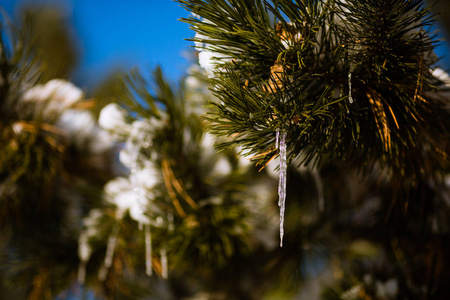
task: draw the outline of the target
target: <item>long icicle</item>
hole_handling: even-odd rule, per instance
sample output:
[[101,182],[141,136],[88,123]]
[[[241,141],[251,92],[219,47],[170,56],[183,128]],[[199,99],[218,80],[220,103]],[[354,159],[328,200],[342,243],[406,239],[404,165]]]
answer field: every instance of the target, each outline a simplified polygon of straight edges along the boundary
[[78,283],[83,284],[84,284],[85,280],[86,270],[87,260],[88,262],[92,250],[88,242],[88,238],[87,234],[83,233],[81,233],[79,238],[78,255],[80,259],[78,273],[77,279]]
[[160,250],[161,262],[161,272],[163,280],[168,278],[168,264],[166,248],[164,247]]
[[[163,280],[168,278],[168,264],[167,251],[165,246],[163,246],[160,251],[161,261],[161,272]],[[169,213],[167,216],[167,223],[169,234],[172,234],[175,228],[174,225],[174,218],[173,214]]]
[[112,260],[114,255],[115,248],[117,243],[117,235],[118,229],[116,226],[111,233],[108,239],[106,252],[104,262],[99,272],[98,276],[100,281],[104,281],[106,279],[107,273],[112,264]]
[[145,224],[145,252],[146,270],[146,274],[151,277],[153,273],[152,268],[153,270],[152,259],[152,250],[151,231],[150,224]]
[[280,170],[279,177],[278,193],[279,197],[278,205],[280,208],[280,247],[283,246],[284,226],[285,203],[286,197],[286,181],[287,175],[286,152],[286,137],[287,133],[284,131],[277,130],[277,143],[276,143],[279,148],[279,156],[280,162],[279,166]]
[[[148,148],[148,142],[139,143],[138,141],[136,145],[132,144],[131,157],[132,161],[131,170],[131,180],[133,187],[134,192],[136,196],[136,200],[139,206],[140,214],[144,214],[144,209],[142,201],[142,190],[141,185],[139,181],[138,175],[139,169],[139,152],[141,147]],[[146,274],[151,277],[153,273],[152,256],[152,248],[151,233],[150,224],[145,224],[145,225],[141,222],[139,222],[139,230],[142,230],[144,226],[145,244],[145,256]]]

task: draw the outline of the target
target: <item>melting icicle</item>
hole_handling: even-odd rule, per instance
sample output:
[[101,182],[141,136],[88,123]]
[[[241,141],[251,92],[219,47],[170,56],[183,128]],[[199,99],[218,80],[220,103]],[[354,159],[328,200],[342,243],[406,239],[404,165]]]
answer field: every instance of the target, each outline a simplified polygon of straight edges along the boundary
[[349,96],[349,102],[351,105],[354,101],[352,95],[352,71],[349,71],[348,76],[348,80]]
[[318,169],[313,169],[312,172],[313,178],[315,182],[318,195],[318,201],[319,211],[322,212],[324,211],[324,204],[323,185],[322,180],[318,171],[316,170]]
[[92,250],[88,242],[88,238],[87,234],[83,233],[81,233],[79,238],[78,255],[80,259],[80,260],[77,279],[79,284],[84,284],[86,272],[86,266],[92,251]]
[[[164,246],[160,251],[161,261],[161,272],[163,280],[168,278],[168,261],[166,249]],[[167,216],[168,231],[171,233],[174,231],[174,218],[173,214],[169,213]],[[162,222],[162,218],[158,217],[160,218],[160,222]]]
[[279,143],[280,131],[278,128],[276,131],[276,135],[275,148],[278,149],[279,147]]
[[163,279],[167,279],[168,277],[168,265],[166,249],[167,248],[163,247],[160,252],[161,258],[161,267],[162,277]]
[[152,271],[153,267],[152,262],[152,250],[151,231],[150,226],[151,225],[147,224],[145,226],[145,253],[146,269],[146,273],[148,276],[152,276]]
[[285,200],[286,200],[286,179],[287,175],[286,154],[286,137],[287,133],[284,131],[277,130],[277,138],[276,145],[280,152],[279,151],[280,162],[279,166],[280,170],[279,177],[279,183],[278,190],[279,200],[278,204],[280,208],[280,247],[284,246],[283,245],[284,227]]
[[106,253],[103,265],[100,270],[98,276],[100,281],[104,281],[106,278],[107,273],[112,264],[112,261],[117,241],[117,226],[110,235],[108,239]]

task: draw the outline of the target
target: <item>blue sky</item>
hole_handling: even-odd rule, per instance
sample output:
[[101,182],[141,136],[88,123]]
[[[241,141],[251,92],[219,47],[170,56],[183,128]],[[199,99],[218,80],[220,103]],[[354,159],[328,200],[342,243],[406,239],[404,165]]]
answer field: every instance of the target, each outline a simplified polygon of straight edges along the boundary
[[183,56],[192,44],[184,39],[191,37],[193,33],[184,22],[177,21],[181,17],[187,17],[188,13],[176,3],[170,0],[111,0],[107,1],[91,0],[72,0],[74,22],[84,49],[84,55],[82,63],[83,69],[89,69],[95,73],[99,73],[115,64],[119,64],[127,69],[137,65],[144,67],[152,68],[160,64],[168,76],[173,79],[179,78],[185,71],[189,63]]
[[[64,6],[71,20],[82,51],[82,55],[79,69],[76,74],[77,81],[89,85],[100,81],[103,76],[117,67],[127,70],[135,66],[151,69],[158,65],[162,66],[165,73],[171,80],[175,81],[183,75],[190,63],[185,54],[193,43],[185,40],[194,34],[187,24],[177,20],[182,17],[187,17],[189,13],[172,0],[104,0],[47,0],[42,2],[57,3]],[[4,7],[9,15],[14,15],[14,8],[19,4],[31,0],[2,0],[0,5]]]

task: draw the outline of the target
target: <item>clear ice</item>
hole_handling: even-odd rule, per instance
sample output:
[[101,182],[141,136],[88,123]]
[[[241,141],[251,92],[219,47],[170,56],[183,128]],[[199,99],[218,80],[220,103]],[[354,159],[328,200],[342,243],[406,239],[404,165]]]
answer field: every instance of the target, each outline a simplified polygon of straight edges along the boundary
[[286,137],[287,133],[284,131],[277,130],[277,138],[276,145],[279,150],[279,166],[280,170],[279,177],[278,193],[279,197],[278,205],[280,208],[280,247],[283,246],[284,226],[285,203],[286,197],[286,179],[287,175],[286,152]]

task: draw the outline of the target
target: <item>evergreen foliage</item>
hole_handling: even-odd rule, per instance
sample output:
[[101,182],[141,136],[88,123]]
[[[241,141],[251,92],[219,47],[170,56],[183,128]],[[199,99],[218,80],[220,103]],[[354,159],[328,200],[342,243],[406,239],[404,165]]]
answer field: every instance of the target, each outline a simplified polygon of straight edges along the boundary
[[184,20],[198,33],[192,40],[216,57],[213,90],[221,102],[213,104],[214,110],[209,116],[212,132],[218,135],[232,136],[233,140],[223,145],[241,145],[255,156],[254,160],[263,166],[278,153],[274,147],[275,131],[279,129],[288,132],[288,159],[300,158],[305,165],[339,161],[365,169],[378,164],[388,167],[397,177],[428,178],[447,158],[449,118],[446,102],[435,95],[437,81],[432,74],[431,69],[436,60],[431,53],[436,41],[426,30],[433,23],[428,10],[421,1],[287,1],[224,1],[180,0],[181,4],[194,15]]
[[[107,148],[103,147],[104,138],[91,121],[89,113],[81,108],[89,103],[82,100],[83,92],[64,80],[52,80],[43,85],[38,84],[43,78],[54,79],[54,74],[62,75],[58,68],[41,57],[39,53],[46,53],[45,47],[49,45],[39,40],[40,36],[31,34],[31,22],[18,27],[4,15],[1,23],[0,58],[0,223],[1,282],[2,290],[1,297],[6,296],[12,286],[15,291],[9,298],[51,299],[71,284],[73,268],[77,268],[77,237],[79,233],[79,218],[87,207],[99,200],[100,189],[106,179],[110,177],[110,159]],[[84,131],[77,127],[77,116],[83,116]],[[68,126],[72,119],[74,126]],[[65,57],[68,64],[71,58]]]
[[[144,214],[152,231],[152,251],[157,253],[167,248],[170,267],[175,270],[169,279],[175,283],[183,281],[184,274],[189,273],[193,282],[206,280],[223,267],[233,257],[248,252],[250,245],[249,209],[244,205],[244,200],[250,198],[244,188],[247,181],[243,175],[242,168],[232,152],[217,154],[213,151],[210,137],[204,133],[204,125],[193,109],[185,95],[184,88],[175,91],[164,78],[160,69],[156,69],[149,80],[137,70],[131,72],[116,82],[112,93],[124,114],[123,125],[110,128],[118,141],[126,144],[121,152],[121,160],[131,171],[130,178],[133,182],[133,170],[132,147],[138,151],[136,168],[142,171],[150,168],[154,170],[153,180],[156,182],[149,187],[144,181],[141,185],[129,187],[134,189],[141,188],[144,195],[142,200]],[[97,252],[104,253],[105,238],[117,228],[117,244],[113,264],[108,272],[104,286],[106,295],[127,295],[127,288],[120,286],[123,282],[123,270],[134,270],[135,274],[129,275],[133,282],[137,282],[144,271],[144,231],[138,231],[140,217],[133,216],[133,207],[128,208],[131,219],[118,213],[117,196],[111,198],[106,191],[105,200],[117,205],[98,208],[104,218],[116,217],[107,227],[93,237],[93,260]],[[153,256],[153,269],[158,276],[164,276],[162,270],[162,258]],[[136,242],[134,256],[139,257],[136,261],[129,261],[126,249]],[[95,278],[91,281],[87,278],[86,285],[94,287],[103,284]],[[176,289],[172,291],[175,298],[185,295],[186,291]],[[217,167],[222,163],[230,169],[224,173]],[[127,235],[132,232],[136,233],[132,242]],[[152,286],[156,287],[162,283],[155,280]],[[132,192],[130,201],[138,201]],[[102,111],[100,115],[100,121],[107,114]],[[87,268],[96,263],[89,260]],[[125,154],[130,155],[131,161],[124,158]],[[124,130],[128,125],[131,129],[124,134]],[[114,284],[115,289],[107,288]],[[106,223],[100,219],[97,223]],[[141,129],[136,132],[133,128]]]

